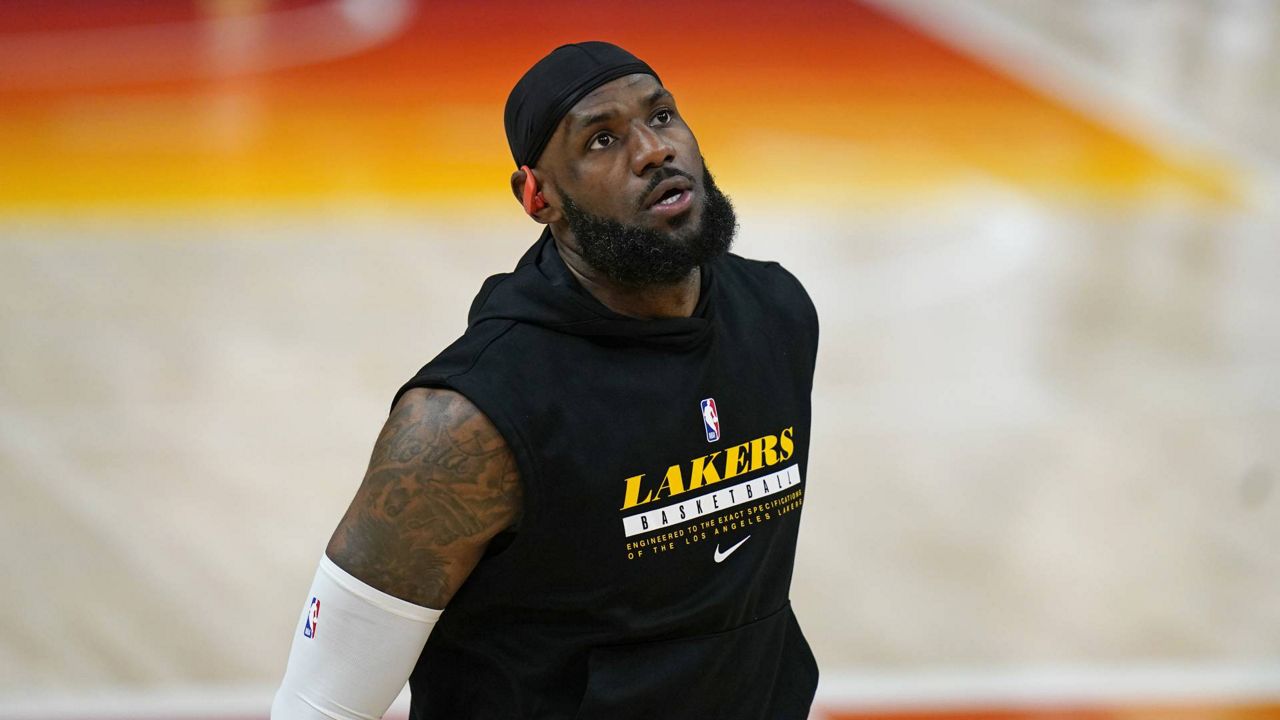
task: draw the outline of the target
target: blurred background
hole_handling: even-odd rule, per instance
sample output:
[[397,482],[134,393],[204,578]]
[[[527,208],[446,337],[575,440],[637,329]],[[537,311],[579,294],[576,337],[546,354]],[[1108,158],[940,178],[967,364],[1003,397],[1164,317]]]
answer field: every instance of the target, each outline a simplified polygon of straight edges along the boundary
[[672,90],[742,221],[738,253],[781,261],[805,282],[822,315],[812,463],[792,601],[824,671],[814,718],[1280,718],[1280,3],[1275,0],[714,0],[683,3],[351,0],[3,0],[0,12],[0,718],[264,718],[316,560],[360,479],[394,390],[463,330],[470,300],[486,275],[509,270],[538,233],[510,196],[501,109],[510,86],[535,59],[564,41],[610,39],[648,60]]

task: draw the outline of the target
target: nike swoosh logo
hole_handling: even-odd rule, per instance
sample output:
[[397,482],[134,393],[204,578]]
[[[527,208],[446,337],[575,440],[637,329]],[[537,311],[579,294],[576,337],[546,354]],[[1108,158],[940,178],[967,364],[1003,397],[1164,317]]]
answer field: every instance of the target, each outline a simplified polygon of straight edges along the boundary
[[713,558],[715,563],[721,563],[734,552],[752,536],[748,535],[740,541],[723,552],[721,552],[718,544],[717,544]]

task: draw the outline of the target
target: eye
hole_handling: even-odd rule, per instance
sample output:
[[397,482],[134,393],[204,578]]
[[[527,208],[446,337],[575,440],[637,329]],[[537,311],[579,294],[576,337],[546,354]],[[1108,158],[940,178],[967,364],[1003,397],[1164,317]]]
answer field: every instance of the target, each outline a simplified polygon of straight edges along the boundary
[[612,145],[616,139],[611,134],[602,132],[593,137],[588,146],[588,149],[593,150],[606,148]]
[[662,125],[668,124],[672,118],[672,111],[664,108],[655,113],[653,117],[653,121],[655,124]]

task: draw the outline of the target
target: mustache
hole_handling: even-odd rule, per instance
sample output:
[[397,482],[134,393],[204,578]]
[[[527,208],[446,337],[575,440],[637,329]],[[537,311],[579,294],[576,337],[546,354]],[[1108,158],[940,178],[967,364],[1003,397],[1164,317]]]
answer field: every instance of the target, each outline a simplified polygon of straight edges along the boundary
[[645,188],[640,194],[636,204],[637,208],[643,210],[645,200],[654,190],[660,183],[672,177],[681,177],[687,179],[696,186],[695,178],[690,174],[673,167],[659,167],[654,173],[648,182]]

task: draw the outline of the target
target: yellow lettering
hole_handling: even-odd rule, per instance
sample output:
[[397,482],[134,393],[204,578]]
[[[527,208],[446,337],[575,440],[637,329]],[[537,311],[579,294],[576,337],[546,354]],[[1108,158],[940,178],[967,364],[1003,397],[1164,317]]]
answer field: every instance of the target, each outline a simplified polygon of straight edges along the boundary
[[625,479],[626,487],[626,492],[624,498],[624,503],[621,509],[624,510],[642,504],[650,502],[654,499],[652,492],[647,493],[643,500],[639,500],[639,493],[644,474]]
[[[777,435],[768,435],[703,456],[692,460],[689,481],[686,487],[681,465],[673,465],[668,468],[662,482],[656,490],[646,491],[641,498],[645,474],[637,475],[626,479],[623,510],[652,502],[665,496],[673,496],[702,487],[707,486],[767,467],[789,459],[795,454],[794,427],[786,427]],[[715,463],[723,454],[723,472]]]
[[669,468],[653,499],[662,498],[665,489],[667,495],[678,495],[685,491],[683,479],[681,471],[681,466],[672,464]]
[[745,443],[728,448],[725,452],[726,464],[723,479],[727,480],[750,470],[749,460],[750,462],[749,449],[750,443]]
[[691,475],[688,489],[692,490],[702,486],[720,482],[721,478],[718,470],[713,463],[719,452],[715,452],[707,456],[696,458],[693,462]]
[[777,437],[768,435],[751,441],[752,462],[750,467],[753,471],[762,467],[771,466],[779,461],[775,448],[778,442]]
[[784,461],[790,458],[794,452],[794,445],[793,441],[794,427],[789,427],[782,430],[780,436],[780,448],[781,452],[779,460]]

